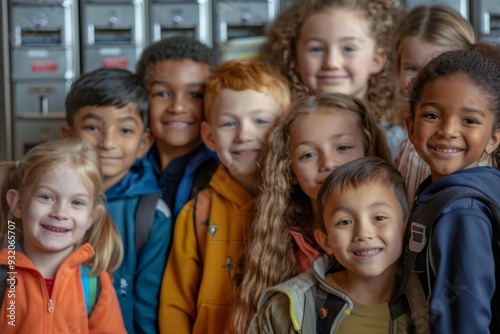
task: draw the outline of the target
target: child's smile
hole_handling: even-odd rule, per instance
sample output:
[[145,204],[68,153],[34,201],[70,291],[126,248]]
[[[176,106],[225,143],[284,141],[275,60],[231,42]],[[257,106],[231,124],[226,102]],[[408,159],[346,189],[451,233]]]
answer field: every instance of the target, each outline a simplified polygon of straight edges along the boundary
[[412,121],[409,121],[409,136],[417,152],[431,168],[434,181],[460,170],[477,166],[488,146],[498,145],[498,141],[493,132],[494,115],[486,102],[482,91],[464,75],[459,75],[439,78],[429,83],[423,90],[415,109],[415,115]]

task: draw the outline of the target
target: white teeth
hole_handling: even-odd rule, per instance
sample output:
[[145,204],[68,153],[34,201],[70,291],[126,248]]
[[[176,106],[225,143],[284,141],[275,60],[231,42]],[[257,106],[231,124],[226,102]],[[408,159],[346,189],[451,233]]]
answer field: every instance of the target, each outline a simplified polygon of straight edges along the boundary
[[460,151],[456,149],[442,149],[436,148],[436,150],[444,153],[455,153]]
[[371,250],[360,252],[355,252],[354,254],[358,256],[366,256],[379,254],[382,251],[379,249],[371,249]]
[[67,232],[68,230],[66,229],[58,228],[50,226],[44,225],[43,224],[44,228],[45,228],[52,231],[59,232]]

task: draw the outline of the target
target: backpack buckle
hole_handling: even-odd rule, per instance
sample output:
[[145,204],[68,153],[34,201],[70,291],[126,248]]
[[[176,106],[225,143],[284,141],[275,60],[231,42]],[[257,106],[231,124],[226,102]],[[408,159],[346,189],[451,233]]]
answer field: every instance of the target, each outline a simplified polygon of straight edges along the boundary
[[410,232],[411,233],[409,245],[409,250],[416,253],[420,253],[423,249],[425,246],[427,241],[425,233],[426,231],[426,227],[427,226],[413,222],[411,223]]

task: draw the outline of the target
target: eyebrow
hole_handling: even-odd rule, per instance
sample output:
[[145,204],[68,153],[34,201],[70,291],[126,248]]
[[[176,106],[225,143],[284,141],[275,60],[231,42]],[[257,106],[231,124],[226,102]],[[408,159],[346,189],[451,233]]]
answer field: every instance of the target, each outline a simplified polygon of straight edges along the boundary
[[[485,113],[481,110],[476,108],[470,107],[462,107],[461,110],[467,112],[465,113],[473,114],[477,114],[483,117],[483,118],[486,117]],[[439,104],[435,102],[424,102],[420,104],[420,107],[430,106],[433,107],[440,109],[444,108]]]
[[[154,80],[150,85],[151,87],[160,86],[166,86],[170,85],[170,82],[165,80]],[[196,87],[202,87],[206,86],[206,84],[201,82],[191,82],[193,83],[188,83],[187,86]]]
[[[47,185],[41,184],[34,188],[35,191],[43,190],[42,191],[45,189],[57,194],[58,193],[57,189],[54,188]],[[86,197],[90,198],[92,197],[90,194],[81,192],[83,193],[72,194],[71,197]]]
[[[355,137],[353,134],[349,133],[340,133],[342,134],[338,134],[328,137],[328,139],[338,139],[346,136]],[[316,144],[312,141],[308,140],[300,142],[298,144],[294,146],[295,148],[300,146],[303,145],[314,145]]]
[[[100,116],[96,114],[92,113],[89,113],[82,117],[82,121],[84,121],[90,119],[101,121],[103,118]],[[132,121],[138,124],[140,123],[133,117],[131,116],[125,116],[118,119],[122,122],[128,121]]]
[[[380,202],[376,202],[369,205],[368,208],[372,209],[380,207],[385,207],[389,209],[392,209],[392,206],[388,204],[389,203],[382,201],[378,201]],[[330,214],[330,216],[332,216],[336,213],[340,211],[342,211],[351,212],[356,211],[351,208],[345,207],[346,206],[341,206],[334,209]]]

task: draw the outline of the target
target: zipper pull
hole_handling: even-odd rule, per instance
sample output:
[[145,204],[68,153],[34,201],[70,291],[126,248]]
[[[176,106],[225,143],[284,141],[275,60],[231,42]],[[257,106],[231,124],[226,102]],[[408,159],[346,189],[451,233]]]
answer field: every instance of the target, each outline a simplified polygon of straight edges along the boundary
[[49,301],[48,306],[48,310],[51,314],[54,310],[54,308],[52,304],[52,300],[50,298]]

